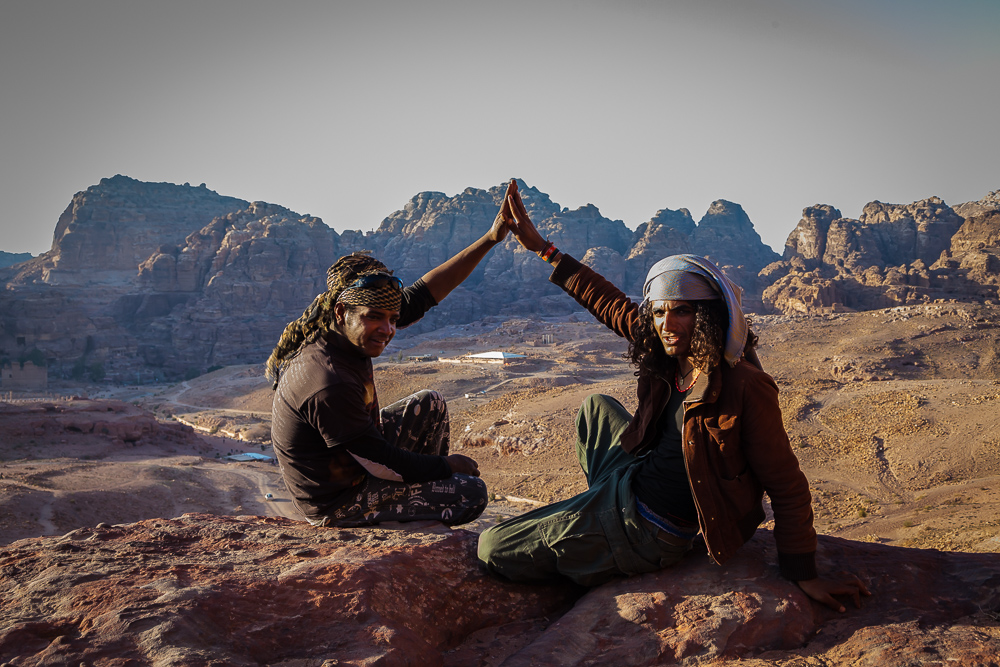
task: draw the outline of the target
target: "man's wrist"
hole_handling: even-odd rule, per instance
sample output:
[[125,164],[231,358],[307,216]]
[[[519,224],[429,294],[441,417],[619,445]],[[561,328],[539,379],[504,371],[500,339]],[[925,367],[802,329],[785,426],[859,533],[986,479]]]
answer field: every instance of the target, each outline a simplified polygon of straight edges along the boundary
[[558,259],[556,258],[561,254],[554,244],[546,240],[546,245],[540,250],[537,253],[540,258],[551,264]]

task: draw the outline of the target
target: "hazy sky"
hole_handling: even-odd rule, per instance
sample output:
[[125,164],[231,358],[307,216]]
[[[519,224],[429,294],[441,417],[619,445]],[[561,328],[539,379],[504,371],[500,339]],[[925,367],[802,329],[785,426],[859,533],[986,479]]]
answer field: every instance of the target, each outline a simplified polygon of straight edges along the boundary
[[201,184],[228,196],[268,201],[320,217],[334,229],[372,229],[419,191],[434,190],[453,195],[468,187],[487,188],[516,175],[571,209],[593,202],[604,215],[634,228],[662,208],[688,208],[697,221],[715,198],[742,204],[765,241],[779,252],[805,207],[825,202],[856,218],[868,200],[907,203],[937,194],[951,204],[978,199],[1000,186],[1000,6],[996,0],[719,0],[579,2],[364,1],[344,2],[0,0],[0,251],[41,253],[49,248],[57,218],[75,193],[118,173],[147,181]]

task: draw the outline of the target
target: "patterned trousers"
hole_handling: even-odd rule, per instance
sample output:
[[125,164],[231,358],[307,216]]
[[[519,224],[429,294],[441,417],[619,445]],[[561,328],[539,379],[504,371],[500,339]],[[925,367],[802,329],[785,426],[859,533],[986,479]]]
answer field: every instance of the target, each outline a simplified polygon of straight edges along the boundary
[[[485,510],[488,501],[486,485],[480,478],[462,474],[454,474],[446,479],[417,483],[394,482],[368,474],[360,485],[351,490],[345,502],[329,514],[320,525],[343,527],[367,526],[389,521],[407,522],[411,521],[434,520],[450,525],[459,525],[473,521]],[[437,391],[422,390],[382,409],[383,434],[389,443],[406,450],[422,454],[446,456],[449,450],[450,426],[446,402]]]

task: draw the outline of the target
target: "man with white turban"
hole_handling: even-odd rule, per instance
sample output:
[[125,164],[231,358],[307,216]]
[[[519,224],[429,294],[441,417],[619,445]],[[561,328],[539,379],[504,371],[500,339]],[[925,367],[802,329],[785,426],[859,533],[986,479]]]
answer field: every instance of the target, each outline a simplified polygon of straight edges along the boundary
[[709,259],[692,255],[674,255],[657,262],[647,274],[641,303],[636,304],[610,282],[542,238],[530,220],[516,190],[508,198],[515,222],[512,231],[520,244],[554,266],[551,279],[604,324],[630,342],[628,355],[637,369],[637,412],[632,416],[614,397],[589,395],[577,415],[577,456],[590,488],[583,493],[507,521],[481,534],[478,557],[491,572],[518,582],[543,582],[558,574],[588,587],[619,577],[659,570],[680,561],[700,534],[711,558],[720,565],[733,556],[766,518],[761,499],[766,491],[771,502],[780,571],[812,598],[842,612],[845,608],[833,595],[852,595],[856,605],[867,589],[855,576],[833,579],[818,577],[815,555],[817,546],[809,488],[784,431],[775,381],[762,370],[754,350],[757,341],[740,306],[741,292]]

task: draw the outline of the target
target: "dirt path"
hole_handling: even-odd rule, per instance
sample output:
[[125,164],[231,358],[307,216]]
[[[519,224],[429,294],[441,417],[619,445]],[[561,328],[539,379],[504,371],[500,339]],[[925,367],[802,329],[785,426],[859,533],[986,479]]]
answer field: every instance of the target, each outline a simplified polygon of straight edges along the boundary
[[56,494],[49,494],[48,499],[40,510],[38,521],[43,530],[42,535],[55,535],[60,532],[53,521],[54,513],[54,503]]
[[[260,494],[262,514],[273,516],[281,516],[296,520],[302,520],[301,515],[296,511],[284,485],[277,473],[269,473],[232,466],[224,463],[207,462],[193,466],[194,469],[212,471],[222,471],[241,476],[256,484]],[[273,496],[270,501],[266,500],[267,493]]]
[[270,412],[264,412],[260,410],[244,410],[228,408],[223,408],[206,405],[195,405],[180,401],[180,396],[187,392],[192,390],[188,381],[182,381],[172,393],[164,396],[157,396],[161,403],[165,403],[169,406],[182,407],[188,408],[199,411],[209,411],[226,414],[243,415],[253,415],[266,414],[269,418]]

